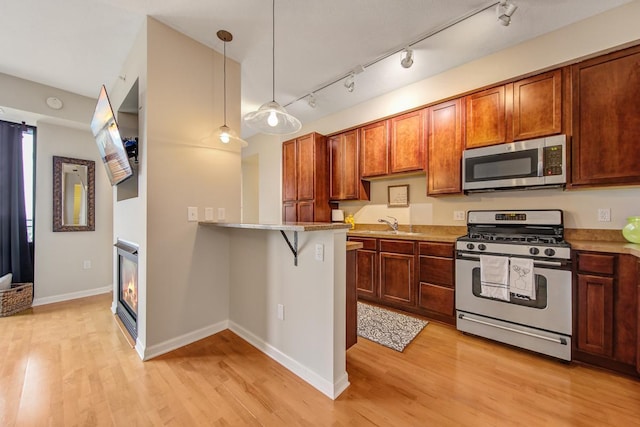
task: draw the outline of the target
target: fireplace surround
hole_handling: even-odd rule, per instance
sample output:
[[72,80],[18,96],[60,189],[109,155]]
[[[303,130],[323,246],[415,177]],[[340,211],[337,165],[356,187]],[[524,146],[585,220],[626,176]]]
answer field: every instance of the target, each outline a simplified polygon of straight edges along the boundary
[[116,314],[122,322],[125,328],[134,340],[137,339],[138,294],[138,246],[131,243],[118,240],[115,246],[117,250],[118,266],[117,271],[118,288],[117,297]]

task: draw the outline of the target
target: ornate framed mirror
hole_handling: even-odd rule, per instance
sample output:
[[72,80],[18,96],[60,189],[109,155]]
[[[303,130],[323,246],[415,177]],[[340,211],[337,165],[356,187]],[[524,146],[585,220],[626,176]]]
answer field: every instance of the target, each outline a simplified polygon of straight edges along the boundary
[[53,232],[72,231],[95,231],[95,161],[56,156],[53,156]]

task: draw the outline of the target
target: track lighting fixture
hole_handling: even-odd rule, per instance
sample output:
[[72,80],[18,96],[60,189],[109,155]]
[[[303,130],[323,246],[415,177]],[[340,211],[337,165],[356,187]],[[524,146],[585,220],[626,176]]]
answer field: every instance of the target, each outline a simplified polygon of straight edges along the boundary
[[272,3],[272,101],[266,103],[260,106],[258,110],[246,114],[243,119],[248,126],[262,133],[276,135],[282,135],[294,133],[301,129],[301,123],[297,118],[290,114],[279,104],[275,100],[275,0]]
[[344,86],[347,90],[350,93],[354,91],[355,85],[355,80],[354,82],[355,75],[356,74],[352,73],[348,75],[344,82]]
[[308,105],[312,108],[315,108],[316,106],[316,99],[314,93],[310,93],[307,97],[307,101]]
[[410,68],[413,64],[413,50],[408,47],[402,51],[401,58],[401,66],[404,68]]
[[497,6],[498,21],[501,25],[505,26],[509,26],[511,21],[511,17],[517,9],[517,5],[516,5],[508,0],[502,0]]

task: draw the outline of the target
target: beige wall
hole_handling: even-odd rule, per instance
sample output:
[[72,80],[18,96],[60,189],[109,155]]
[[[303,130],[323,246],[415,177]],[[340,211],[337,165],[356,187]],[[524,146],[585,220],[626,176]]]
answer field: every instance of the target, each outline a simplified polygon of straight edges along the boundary
[[[611,48],[640,40],[640,26],[636,23],[640,12],[640,0],[626,5],[551,33],[480,59],[400,89],[304,126],[299,135],[314,131],[327,134],[449,97],[480,87],[538,70],[544,69]],[[485,196],[426,197],[425,178],[388,179],[372,182],[372,199],[370,203],[344,202],[339,205],[347,212],[356,213],[356,220],[368,222],[383,215],[402,216],[403,223],[449,225],[464,225],[464,221],[453,221],[453,212],[457,210],[484,209],[497,207],[511,209],[523,207],[556,208],[566,209],[567,227],[620,229],[625,223],[626,216],[639,214],[637,206],[640,199],[640,188],[602,190],[509,192]],[[281,215],[281,142],[296,135],[277,138],[258,135],[248,139],[249,147],[242,152],[245,156],[259,154],[261,191],[259,203],[261,221],[279,220]],[[386,186],[410,183],[412,212],[386,209]],[[597,222],[597,208],[611,207],[612,222]]]
[[[198,207],[200,219],[204,219],[204,207],[212,207],[217,216],[218,208],[226,209],[226,221],[240,222],[241,159],[239,147],[227,147],[212,139],[211,134],[223,123],[223,55],[150,18],[147,22],[147,73],[146,96],[146,137],[141,143],[141,151],[146,153],[145,169],[140,172],[146,175],[146,337],[147,356],[197,331],[214,331],[216,325],[228,319],[229,286],[228,269],[228,239],[222,235],[213,238],[194,222],[187,222],[187,207]],[[227,60],[227,114],[230,126],[239,128],[240,68],[235,61]]]

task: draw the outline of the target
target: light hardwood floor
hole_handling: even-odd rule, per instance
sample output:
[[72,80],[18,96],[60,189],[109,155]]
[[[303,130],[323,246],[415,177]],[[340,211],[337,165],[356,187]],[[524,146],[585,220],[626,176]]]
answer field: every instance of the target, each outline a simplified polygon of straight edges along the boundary
[[431,322],[402,354],[362,339],[347,352],[347,369],[351,385],[335,402],[326,397],[231,332],[226,331],[147,362],[142,362],[121,334],[110,311],[110,295],[101,295],[69,302],[37,307],[18,315],[0,319],[0,426],[198,426],[202,425],[337,426],[369,425],[390,426],[509,426],[623,426],[640,425],[640,381],[590,367],[564,363],[459,333],[453,328]]

